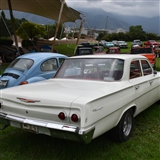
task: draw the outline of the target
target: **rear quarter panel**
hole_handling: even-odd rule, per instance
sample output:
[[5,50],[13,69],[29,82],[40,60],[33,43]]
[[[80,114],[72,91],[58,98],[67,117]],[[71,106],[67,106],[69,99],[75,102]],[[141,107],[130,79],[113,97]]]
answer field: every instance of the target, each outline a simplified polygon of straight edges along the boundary
[[[135,91],[132,85],[129,84],[125,86],[127,87],[122,89],[114,93],[112,93],[109,95],[104,95],[101,97],[90,102],[83,106],[79,106],[79,105],[78,101],[84,101],[81,98],[77,101],[76,102],[78,103],[73,103],[71,111],[71,114],[75,112],[75,111],[79,112],[81,119],[80,126],[81,128],[85,128],[89,126],[95,125],[95,127],[94,138],[104,133],[117,125],[122,116],[124,112],[130,108],[130,107],[135,105],[135,101],[134,103],[135,97]],[[105,92],[105,89],[102,91]],[[94,95],[89,95],[92,96]]]

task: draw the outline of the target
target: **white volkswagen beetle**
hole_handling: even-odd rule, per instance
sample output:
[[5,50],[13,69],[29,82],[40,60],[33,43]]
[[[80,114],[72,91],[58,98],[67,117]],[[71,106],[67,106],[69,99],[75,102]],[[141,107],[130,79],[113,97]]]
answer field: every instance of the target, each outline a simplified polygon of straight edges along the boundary
[[1,90],[0,121],[3,125],[2,130],[9,126],[17,127],[29,131],[40,134],[44,134],[60,138],[88,143],[93,139],[109,131],[112,139],[121,142],[127,141],[130,137],[132,132],[134,117],[160,99],[160,73],[153,70],[152,66],[146,57],[137,55],[114,55],[108,54],[110,55],[95,55],[71,57],[67,58],[54,77],[50,79],[32,84],[24,85]]

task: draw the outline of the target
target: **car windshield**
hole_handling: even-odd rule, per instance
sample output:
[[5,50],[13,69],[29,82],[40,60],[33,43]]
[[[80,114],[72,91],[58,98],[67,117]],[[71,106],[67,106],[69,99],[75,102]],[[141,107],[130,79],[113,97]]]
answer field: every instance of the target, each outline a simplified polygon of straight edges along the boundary
[[108,81],[114,81],[119,80],[123,77],[124,60],[112,58],[98,59],[92,58],[88,58],[72,59],[73,58],[65,60],[62,66],[57,73],[54,78],[60,78],[79,79],[91,80]]
[[7,67],[10,68],[17,68],[23,70],[29,70],[27,69],[31,68],[31,66],[32,66],[34,61],[30,59],[20,58],[22,59],[18,58],[20,59],[16,59]]

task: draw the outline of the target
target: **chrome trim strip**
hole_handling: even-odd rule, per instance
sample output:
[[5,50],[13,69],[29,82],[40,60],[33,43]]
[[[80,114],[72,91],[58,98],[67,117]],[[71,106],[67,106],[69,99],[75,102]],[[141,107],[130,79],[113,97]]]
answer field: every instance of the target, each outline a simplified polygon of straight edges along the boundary
[[59,124],[51,123],[40,121],[33,120],[19,117],[5,114],[0,112],[0,118],[7,119],[5,120],[13,121],[21,123],[33,125],[39,127],[43,127],[51,129],[55,129],[58,130],[71,132],[76,133],[80,135],[83,135],[88,133],[94,129],[95,129],[95,126],[92,126],[85,129],[79,129],[78,127],[69,125],[65,125]]
[[6,116],[6,114],[0,112],[0,117],[5,118]]

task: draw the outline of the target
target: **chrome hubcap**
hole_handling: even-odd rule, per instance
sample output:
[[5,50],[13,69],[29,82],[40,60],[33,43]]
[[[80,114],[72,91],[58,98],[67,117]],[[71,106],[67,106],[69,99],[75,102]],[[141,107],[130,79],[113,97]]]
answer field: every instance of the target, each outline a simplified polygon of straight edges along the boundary
[[125,117],[123,127],[123,132],[125,136],[128,136],[130,134],[132,126],[132,119],[131,114],[128,113]]

